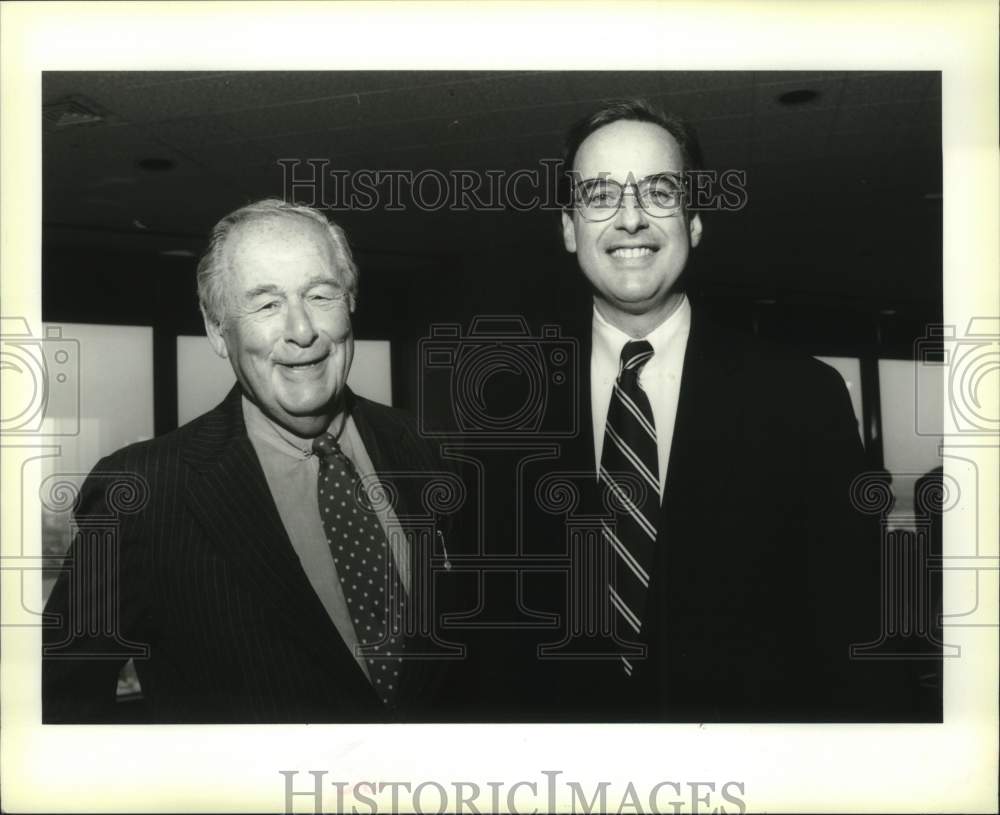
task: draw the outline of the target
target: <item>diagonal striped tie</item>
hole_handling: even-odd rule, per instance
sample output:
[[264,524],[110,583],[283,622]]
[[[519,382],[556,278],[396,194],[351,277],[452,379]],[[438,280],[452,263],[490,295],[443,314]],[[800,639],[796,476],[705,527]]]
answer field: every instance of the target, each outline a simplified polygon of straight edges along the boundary
[[[660,500],[659,473],[655,424],[649,400],[639,384],[638,377],[643,366],[654,354],[648,341],[627,342],[621,353],[621,368],[610,399],[600,467],[600,480],[614,498],[612,504],[617,510],[615,524],[603,523],[603,533],[611,551],[611,576],[608,589],[611,606],[624,624],[624,630],[633,635],[640,634],[656,538]],[[631,677],[634,665],[622,655],[625,673]]]

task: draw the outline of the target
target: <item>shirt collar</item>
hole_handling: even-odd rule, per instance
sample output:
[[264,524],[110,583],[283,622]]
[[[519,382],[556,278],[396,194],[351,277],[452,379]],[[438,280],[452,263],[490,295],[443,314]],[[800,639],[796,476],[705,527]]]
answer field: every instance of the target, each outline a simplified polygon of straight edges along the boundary
[[[621,351],[626,343],[635,339],[607,321],[595,306],[593,310],[592,334],[593,338],[593,354],[617,372],[620,362]],[[690,329],[691,319],[691,308],[687,295],[682,295],[680,302],[670,315],[643,339],[649,342],[653,349],[654,355],[652,360],[662,359],[670,345],[676,338],[685,334]]]
[[[283,428],[268,417],[251,401],[243,394],[242,403],[244,419],[248,435],[253,442],[266,445],[275,451],[296,459],[304,459],[313,455],[312,440],[298,437]],[[341,431],[342,425],[342,414],[338,414],[331,422],[327,432]]]

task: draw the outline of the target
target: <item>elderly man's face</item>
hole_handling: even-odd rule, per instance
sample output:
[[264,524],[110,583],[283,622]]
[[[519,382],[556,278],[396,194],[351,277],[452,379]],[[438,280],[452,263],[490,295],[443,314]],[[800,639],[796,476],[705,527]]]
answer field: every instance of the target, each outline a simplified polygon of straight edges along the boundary
[[295,215],[268,215],[237,226],[223,247],[227,293],[227,319],[221,327],[205,323],[214,349],[220,356],[229,359],[246,395],[274,421],[299,436],[314,437],[325,430],[338,409],[353,355],[353,340],[350,311],[341,274],[337,271],[329,236],[321,225]]
[[[619,326],[631,317],[646,316],[653,327],[673,310],[679,296],[673,289],[687,262],[690,250],[700,240],[701,222],[696,214],[689,221],[680,210],[668,217],[652,217],[641,208],[633,195],[626,195],[617,213],[605,222],[587,222],[577,212],[563,213],[563,236],[566,249],[577,254],[578,263],[593,288],[598,308],[606,318]],[[611,178],[623,185],[660,173],[678,173],[684,170],[682,153],[674,137],[660,126],[650,123],[623,120],[604,126],[587,137],[579,147],[573,166],[578,179]]]

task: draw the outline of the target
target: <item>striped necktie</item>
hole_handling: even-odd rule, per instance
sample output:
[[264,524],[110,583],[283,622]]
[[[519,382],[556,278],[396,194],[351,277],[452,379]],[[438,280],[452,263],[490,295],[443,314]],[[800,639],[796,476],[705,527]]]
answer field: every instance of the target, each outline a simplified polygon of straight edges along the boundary
[[385,533],[355,468],[332,435],[327,432],[313,441],[313,449],[319,458],[318,497],[320,515],[349,611],[353,620],[359,648],[364,655],[373,687],[385,705],[391,707],[396,697],[403,650],[401,616],[404,599],[403,590]]
[[[659,473],[655,424],[649,400],[639,384],[638,377],[643,366],[654,354],[648,341],[627,342],[621,353],[621,368],[610,399],[601,460],[600,481],[613,496],[612,505],[616,508],[615,525],[602,521],[603,532],[612,552],[609,588],[610,603],[615,612],[624,622],[628,631],[637,636],[641,630],[655,543],[660,502]],[[634,669],[631,661],[622,655],[625,673],[630,677]]]

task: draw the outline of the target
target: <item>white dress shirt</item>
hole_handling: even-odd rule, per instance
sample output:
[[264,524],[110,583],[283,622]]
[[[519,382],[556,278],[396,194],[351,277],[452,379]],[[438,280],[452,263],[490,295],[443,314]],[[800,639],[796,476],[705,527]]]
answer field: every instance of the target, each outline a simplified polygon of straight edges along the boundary
[[[665,483],[678,404],[684,358],[691,324],[691,307],[685,294],[675,310],[657,327],[644,338],[653,348],[654,355],[643,367],[639,376],[639,384],[650,400],[657,437],[660,494],[662,498]],[[595,460],[599,469],[601,458],[607,417],[612,390],[619,373],[621,352],[627,342],[636,340],[608,322],[594,306],[592,325],[591,390]]]
[[[244,397],[242,401],[244,418],[249,438],[258,456],[285,530],[312,586],[342,638],[363,671],[368,675],[367,661],[357,653],[358,640],[329,546],[318,506],[318,482],[319,460],[312,450],[312,441],[297,437],[275,424],[255,405]],[[375,504],[380,523],[386,533],[402,584],[409,592],[409,552],[406,538],[392,509],[382,501]],[[369,479],[375,471],[352,417],[348,416],[338,440],[342,450],[352,462],[371,496],[373,484]],[[341,421],[337,416],[328,431],[335,435]]]

